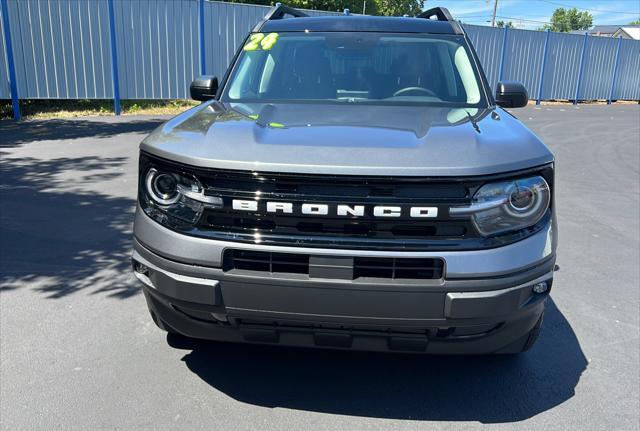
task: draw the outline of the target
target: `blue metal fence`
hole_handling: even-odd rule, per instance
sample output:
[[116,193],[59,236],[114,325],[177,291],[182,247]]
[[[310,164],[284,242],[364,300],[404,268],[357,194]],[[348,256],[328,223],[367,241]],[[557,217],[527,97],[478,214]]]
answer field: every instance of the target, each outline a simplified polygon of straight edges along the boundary
[[6,58],[6,53],[4,31],[4,26],[2,20],[2,8],[0,8],[0,99],[7,99],[11,98],[10,90],[9,85],[8,68]]
[[640,100],[640,41],[571,34],[512,29],[499,29],[481,26],[465,25],[465,30],[473,41],[490,84],[493,88],[499,79],[519,80],[528,88],[530,97],[537,100]]
[[622,40],[619,57],[619,67],[616,76],[616,84],[611,99],[640,100],[640,42],[632,40]]
[[115,8],[116,42],[120,81],[120,96],[125,99],[175,99],[188,97],[187,91],[189,82],[199,74],[198,4],[194,1],[172,0],[150,1],[113,0]]
[[[0,95],[0,99],[98,99],[113,98],[119,113],[119,99],[170,99],[187,98],[189,82],[202,72],[221,76],[248,32],[270,9],[263,6],[196,0],[0,0]],[[529,90],[530,97],[537,100],[560,99],[577,100],[640,100],[640,41],[611,39],[581,35],[464,25],[475,46],[492,88],[499,79],[522,81]],[[12,55],[7,54],[9,39],[13,47]],[[315,15],[330,12],[308,11]],[[15,70],[15,80],[11,79],[11,71]]]

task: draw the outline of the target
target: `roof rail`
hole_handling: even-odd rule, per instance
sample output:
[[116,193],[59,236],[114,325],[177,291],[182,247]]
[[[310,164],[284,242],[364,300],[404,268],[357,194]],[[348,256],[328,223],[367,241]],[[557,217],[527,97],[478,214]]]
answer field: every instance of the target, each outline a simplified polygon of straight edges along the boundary
[[437,17],[437,21],[454,21],[453,17],[447,8],[439,7],[435,7],[437,8],[432,8],[423,12],[416,17],[421,18],[429,19],[434,16]]
[[298,10],[284,5],[280,3],[276,3],[276,4],[256,25],[253,29],[253,32],[258,32],[263,25],[268,21],[272,20],[283,19],[287,14],[295,18],[304,17],[308,17],[308,15]]
[[447,8],[441,7],[436,7],[425,11],[416,16],[416,18],[431,19],[432,17],[436,17],[437,21],[441,21],[450,22],[453,29],[456,34],[462,35],[464,34],[464,30],[460,24],[455,20]]

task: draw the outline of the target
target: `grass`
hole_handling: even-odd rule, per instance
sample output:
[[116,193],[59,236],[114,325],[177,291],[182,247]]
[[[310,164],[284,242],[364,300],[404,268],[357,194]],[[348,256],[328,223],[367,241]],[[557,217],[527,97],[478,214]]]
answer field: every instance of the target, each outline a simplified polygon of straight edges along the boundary
[[[33,99],[19,101],[23,119],[39,119],[62,118],[107,115],[113,115],[113,100],[59,100],[51,99],[45,100]],[[122,115],[176,115],[198,104],[199,102],[188,100],[121,100]],[[0,100],[0,119],[13,119],[12,109],[10,100]],[[570,101],[542,101],[542,105],[570,104]],[[603,101],[581,101],[580,104],[607,103]],[[639,103],[636,101],[619,101],[616,103]],[[530,101],[530,104],[535,104],[535,101]]]
[[[568,100],[542,100],[540,105],[572,105],[574,101]],[[608,101],[604,100],[582,100],[578,102],[578,105],[606,105]],[[614,100],[611,104],[638,104],[638,101],[622,100]],[[533,100],[529,100],[529,105],[535,105],[537,101]]]
[[[107,115],[114,115],[113,100],[20,100],[20,107],[23,119],[38,119],[61,118]],[[200,103],[190,100],[121,100],[121,115],[175,115]],[[3,99],[0,103],[0,119],[9,119],[13,118],[11,102]]]

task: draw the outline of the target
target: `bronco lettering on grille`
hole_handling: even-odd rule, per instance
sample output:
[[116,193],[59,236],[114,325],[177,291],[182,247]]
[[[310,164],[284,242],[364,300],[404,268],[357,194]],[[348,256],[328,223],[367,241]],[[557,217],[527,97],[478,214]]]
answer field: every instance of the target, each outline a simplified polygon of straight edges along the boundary
[[[290,202],[263,202],[252,200],[242,200],[234,199],[232,202],[232,209],[240,211],[291,214],[298,213],[303,215],[320,216],[326,216],[331,215],[347,217],[364,217],[366,212],[367,206],[363,205],[355,205],[339,204],[335,205],[310,203],[295,204]],[[388,206],[382,205],[371,206],[371,212],[374,217],[389,218],[408,216],[411,218],[434,218],[438,216],[438,207],[432,207],[416,206],[414,207],[390,205]]]

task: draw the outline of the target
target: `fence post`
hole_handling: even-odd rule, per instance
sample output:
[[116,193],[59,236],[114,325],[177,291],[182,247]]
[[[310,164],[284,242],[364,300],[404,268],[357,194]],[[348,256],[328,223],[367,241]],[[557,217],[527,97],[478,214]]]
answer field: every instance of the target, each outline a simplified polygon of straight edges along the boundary
[[17,86],[15,67],[11,37],[9,18],[9,10],[7,0],[0,0],[1,2],[2,16],[5,42],[8,66],[10,85],[10,91],[11,95],[14,120],[19,121],[21,116]]
[[109,21],[110,37],[111,50],[112,70],[113,98],[114,96],[114,111],[115,115],[120,115],[121,111],[120,100],[119,75],[118,68],[118,61],[116,41],[115,16],[113,0],[108,0]]
[[540,71],[540,75],[538,92],[536,101],[536,105],[540,105],[541,99],[542,99],[542,95],[544,80],[547,56],[547,52],[550,34],[550,29],[547,29],[546,32],[545,41],[543,50],[541,67]]
[[206,0],[199,0],[199,41],[200,63],[200,69],[201,75],[206,75],[206,61],[205,38],[205,22],[204,15],[205,11],[204,2]]
[[577,105],[579,98],[580,89],[582,78],[586,51],[588,43],[588,32],[584,32],[584,40],[581,55],[578,73],[576,85],[576,91],[574,100],[573,105]]
[[504,67],[506,57],[507,37],[508,32],[508,28],[506,25],[503,30],[503,42],[502,46],[500,63],[498,81],[501,81],[503,77]]
[[615,89],[616,80],[619,62],[619,57],[621,44],[622,40],[622,36],[619,36],[616,51],[614,62],[614,66],[612,74],[612,79],[607,104],[611,104],[613,97]]

